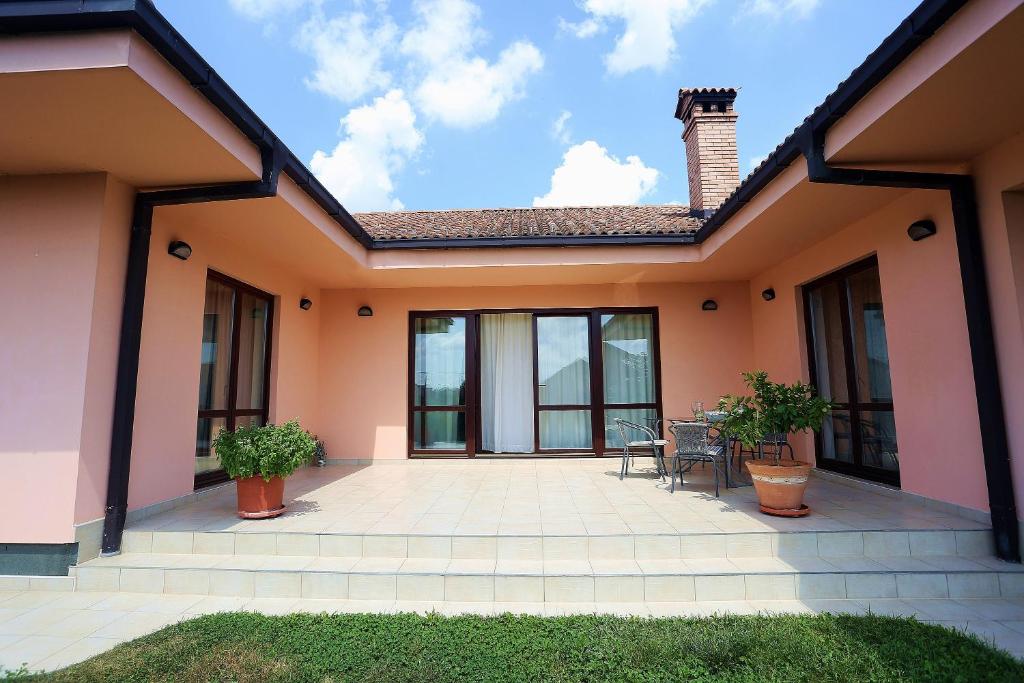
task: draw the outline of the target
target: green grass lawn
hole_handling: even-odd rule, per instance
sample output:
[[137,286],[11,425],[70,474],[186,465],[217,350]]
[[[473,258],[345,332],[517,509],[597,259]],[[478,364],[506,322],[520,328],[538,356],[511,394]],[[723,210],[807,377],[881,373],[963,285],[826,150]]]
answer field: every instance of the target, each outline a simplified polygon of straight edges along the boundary
[[270,617],[249,613],[227,613],[208,616],[174,625],[67,669],[30,680],[77,681],[419,681],[434,683],[449,681],[815,681],[1024,681],[1024,664],[972,637],[909,619],[874,616],[731,616],[685,619],[653,619],[582,616],[551,618],[506,615],[501,617],[390,615],[295,615]]

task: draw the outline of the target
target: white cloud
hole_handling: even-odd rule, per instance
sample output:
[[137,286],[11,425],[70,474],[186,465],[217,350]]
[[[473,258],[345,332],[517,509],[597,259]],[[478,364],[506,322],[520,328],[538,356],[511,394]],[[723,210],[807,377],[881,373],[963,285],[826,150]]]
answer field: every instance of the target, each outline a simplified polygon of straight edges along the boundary
[[571,34],[577,38],[584,39],[592,37],[604,31],[605,27],[602,23],[592,18],[586,19],[580,22],[573,23],[559,17],[558,22],[559,32]]
[[532,206],[562,206],[635,204],[655,189],[659,173],[656,169],[646,166],[638,156],[628,156],[623,163],[594,141],[588,140],[567,150],[563,157],[562,164],[553,172],[550,190],[546,195],[534,198]]
[[694,17],[710,0],[583,0],[581,7],[591,16],[586,20],[577,24],[565,23],[580,38],[593,36],[611,21],[625,22],[624,32],[617,36],[614,50],[605,57],[607,71],[620,76],[646,67],[661,71],[665,68],[675,54],[676,46],[675,32]]
[[403,208],[402,202],[394,196],[394,175],[401,171],[409,160],[422,146],[424,139],[422,134],[416,127],[415,113],[401,90],[390,90],[385,96],[375,98],[373,103],[352,109],[341,121],[340,128],[344,137],[330,154],[316,150],[310,163],[311,170],[333,195],[351,211],[394,210]]
[[569,120],[572,116],[571,112],[567,110],[563,110],[553,123],[551,130],[551,135],[555,140],[564,145],[571,144],[572,134],[568,124]]
[[506,104],[522,97],[529,77],[543,67],[543,56],[533,44],[527,41],[517,41],[503,50],[496,61],[490,62],[472,52],[484,34],[477,24],[480,17],[480,8],[466,0],[422,0],[416,4],[418,24],[406,33],[401,43],[401,51],[415,60],[422,77],[413,94],[417,105],[431,118],[453,127],[471,128],[494,120]]
[[304,5],[306,0],[229,0],[230,6],[237,12],[253,20],[263,20],[275,15],[293,11]]
[[383,90],[391,85],[391,77],[382,62],[396,41],[397,29],[388,17],[384,17],[373,27],[368,16],[360,11],[327,19],[319,10],[302,26],[297,36],[299,46],[314,57],[316,66],[312,77],[305,80],[308,86],[343,102],[353,102],[372,92]]
[[767,155],[753,156],[749,161],[748,171],[752,172],[762,163],[767,159]]
[[404,53],[427,63],[442,66],[452,61],[465,57],[486,34],[477,24],[482,14],[479,8],[467,0],[418,0],[415,4],[418,24],[403,36],[401,48]]
[[808,17],[818,6],[821,0],[747,0],[740,10],[741,15],[755,16],[775,20],[786,18],[803,19]]

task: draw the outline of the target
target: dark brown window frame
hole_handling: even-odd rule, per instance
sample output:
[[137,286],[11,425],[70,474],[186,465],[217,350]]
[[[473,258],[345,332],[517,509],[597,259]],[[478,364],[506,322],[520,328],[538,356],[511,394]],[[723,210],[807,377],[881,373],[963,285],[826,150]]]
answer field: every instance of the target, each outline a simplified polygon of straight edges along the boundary
[[[860,419],[860,411],[894,412],[894,402],[861,401],[857,383],[853,333],[849,316],[849,294],[846,287],[839,286],[841,312],[840,319],[846,380],[847,402],[835,403],[835,410],[849,412],[852,463],[846,463],[822,457],[824,445],[820,431],[814,434],[816,464],[823,469],[896,486],[900,486],[900,472],[863,465],[863,449]],[[811,291],[826,285],[843,282],[851,276],[878,266],[877,255],[871,255],[801,286],[810,383],[818,387],[818,377],[815,358],[811,308]]]
[[[482,449],[480,442],[480,397],[479,316],[485,314],[528,313],[533,315],[534,417],[534,453],[520,455],[529,458],[585,455],[600,456],[620,453],[619,449],[607,450],[604,426],[604,411],[619,409],[653,409],[657,417],[663,417],[659,307],[600,307],[595,308],[519,308],[418,310],[409,312],[408,331],[408,367],[407,454],[410,458],[427,457],[516,457],[511,454],[493,454]],[[591,403],[579,406],[540,406],[536,389],[538,365],[536,320],[538,316],[587,316],[590,356]],[[652,316],[653,368],[656,399],[655,403],[619,404],[605,404],[600,331],[601,315],[629,313],[648,314]],[[466,379],[465,406],[415,406],[415,321],[418,317],[466,317]],[[591,410],[592,446],[590,450],[570,449],[539,449],[539,414],[541,410]],[[431,410],[465,412],[466,448],[462,450],[415,449],[414,414]]]
[[[269,419],[269,412],[273,337],[274,327],[274,296],[250,285],[213,270],[207,270],[207,282],[213,280],[234,290],[235,302],[232,313],[231,360],[229,371],[229,388],[226,409],[197,410],[197,419],[208,418],[224,418],[226,422],[225,428],[234,431],[238,417],[260,416],[265,424]],[[268,303],[263,385],[262,408],[237,408],[238,371],[242,308],[239,304],[243,292]],[[194,488],[198,489],[228,481],[228,475],[221,469],[194,475]]]

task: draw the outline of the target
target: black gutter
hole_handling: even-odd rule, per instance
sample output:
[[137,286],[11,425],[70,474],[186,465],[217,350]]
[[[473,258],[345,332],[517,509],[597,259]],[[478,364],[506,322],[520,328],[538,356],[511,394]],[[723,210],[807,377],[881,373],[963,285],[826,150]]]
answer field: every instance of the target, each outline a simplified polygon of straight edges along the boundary
[[[799,156],[807,157],[809,180],[815,182],[896,187],[923,187],[950,191],[977,392],[993,526],[1000,557],[1019,561],[1017,522],[1008,463],[1008,450],[985,273],[972,180],[966,176],[828,168],[821,147],[825,132],[964,5],[967,0],[925,0],[737,189],[694,235],[559,236],[528,238],[474,238],[443,240],[374,240],[201,57],[146,0],[17,0],[0,4],[0,34],[129,28],[140,34],[198,90],[264,152],[264,182],[268,180],[265,151],[272,148],[274,158],[284,157],[281,169],[366,249],[437,249],[524,246],[568,246],[646,244],[699,244],[712,235]],[[155,205],[244,198],[236,193],[262,195],[249,183],[169,191],[140,195],[134,215],[119,357],[115,435],[127,436],[127,449],[112,444],[112,460],[129,457],[146,263],[139,254],[147,254],[152,209]],[[107,549],[108,527],[118,543],[124,520],[123,503],[119,498],[109,502],[103,542]],[[112,490],[127,489],[127,459],[122,481],[111,473]],[[121,406],[130,391],[131,407]],[[270,178],[276,189],[277,171]]]
[[285,163],[286,150],[282,146],[263,143],[261,147],[262,173],[260,180],[180,188],[136,193],[132,217],[119,341],[107,490],[101,550],[105,556],[119,553],[126,518],[140,350],[153,214],[155,207],[199,203],[264,198],[276,195],[279,176]]
[[422,238],[414,238],[390,240],[374,239],[372,249],[377,250],[435,249],[525,247],[610,246],[675,246],[696,244],[694,232],[673,234],[609,234],[587,235],[562,235],[511,237]]
[[845,115],[868,93],[966,4],[968,0],[924,0],[866,59],[766,160],[701,227],[695,236],[695,243],[701,243],[717,231],[784,170],[802,156],[806,159],[809,182],[866,186],[944,190],[950,193],[951,205],[971,351],[991,517],[997,555],[1004,560],[1020,562],[1019,533],[1001,387],[998,371],[990,302],[973,179],[965,175],[835,168],[828,166],[824,157],[825,134],[833,124]]
[[964,301],[973,370],[991,519],[997,555],[1004,560],[1020,563],[1019,530],[1000,378],[998,370],[990,301],[973,178],[969,175],[829,167],[824,157],[825,133],[833,119],[827,119],[820,130],[809,129],[801,140],[809,182],[856,186],[940,190],[949,193]]
[[344,230],[366,248],[372,248],[372,239],[348,212],[309,171],[305,166],[200,55],[155,7],[150,0],[6,0],[0,3],[0,35],[11,35],[100,30],[130,29],[139,34],[195,88],[251,141],[261,148],[274,148],[282,150],[284,172],[304,191]]
[[811,130],[817,131],[826,129],[847,113],[869,92],[883,80],[904,60],[966,4],[968,0],[925,0],[832,92],[802,123],[799,127],[778,146],[696,232],[695,241],[700,244],[720,228],[783,171],[803,154],[800,142]]

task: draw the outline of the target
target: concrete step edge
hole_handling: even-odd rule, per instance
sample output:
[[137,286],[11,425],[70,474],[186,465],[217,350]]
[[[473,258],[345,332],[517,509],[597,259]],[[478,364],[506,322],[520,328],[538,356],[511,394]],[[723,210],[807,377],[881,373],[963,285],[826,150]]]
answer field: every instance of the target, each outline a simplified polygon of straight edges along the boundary
[[196,531],[126,531],[122,551],[126,553],[352,556],[367,557],[484,557],[504,559],[570,552],[579,557],[609,558],[704,557],[800,557],[833,556],[871,557],[884,556],[922,557],[936,555],[987,556],[993,553],[991,531],[983,529],[913,530],[705,533],[572,536],[541,535],[351,534],[300,532]]
[[283,570],[153,569],[84,566],[75,568],[76,590],[292,598],[325,598],[379,600],[506,601],[517,602],[742,600],[750,599],[991,598],[1024,597],[1024,577],[1023,573],[942,571],[928,572],[867,572],[639,574],[522,575],[511,573],[423,573]]

